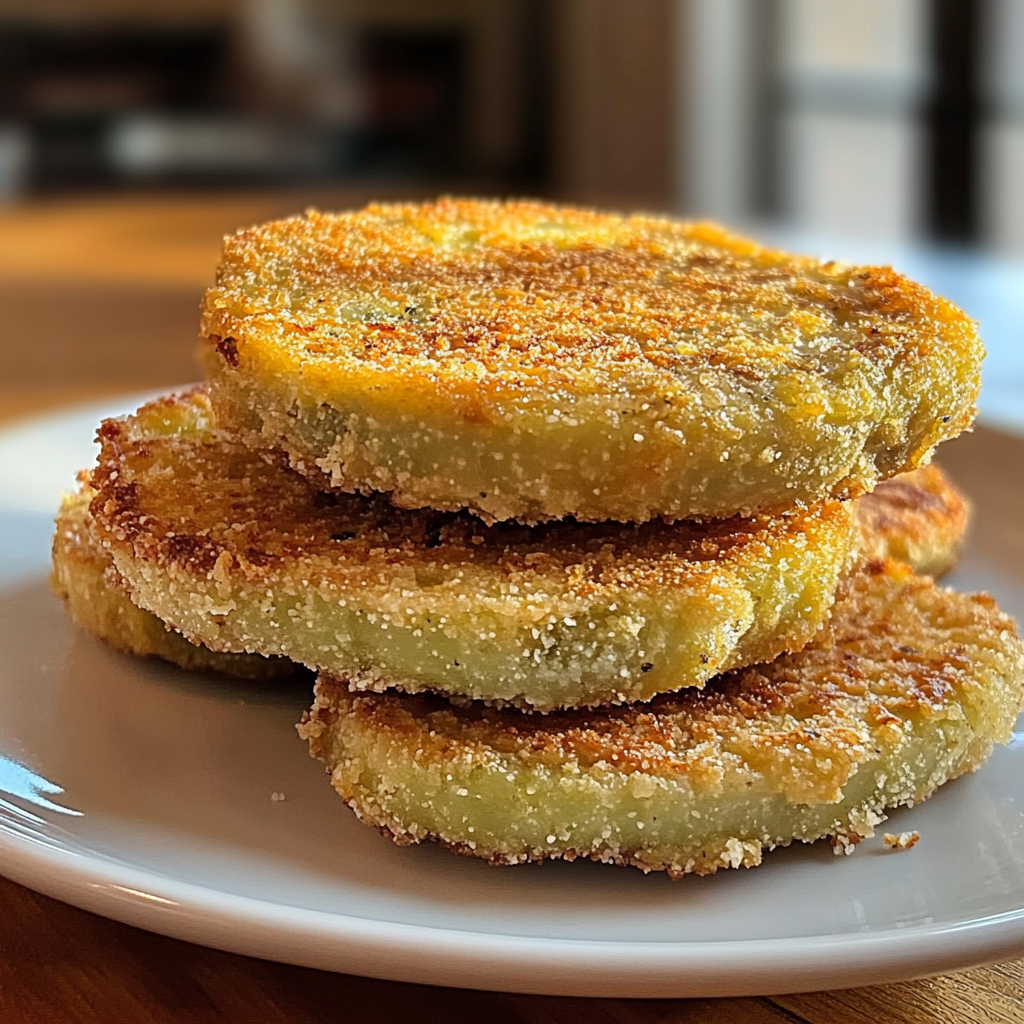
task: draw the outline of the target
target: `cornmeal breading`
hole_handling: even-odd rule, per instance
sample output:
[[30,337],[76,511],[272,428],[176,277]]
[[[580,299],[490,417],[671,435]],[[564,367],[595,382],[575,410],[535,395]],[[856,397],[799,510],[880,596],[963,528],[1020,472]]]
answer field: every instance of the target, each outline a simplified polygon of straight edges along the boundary
[[890,557],[911,565],[920,573],[939,577],[955,566],[967,527],[970,507],[967,499],[936,465],[929,465],[883,482],[872,492],[859,499],[857,513],[862,532],[861,547],[864,556],[878,559]]
[[455,706],[431,695],[352,694],[344,681],[320,675],[314,707],[299,728],[313,755],[326,762],[336,790],[359,817],[402,845],[431,839],[499,865],[542,859],[584,857],[679,875],[760,864],[763,850],[833,834],[847,850],[884,818],[884,809],[923,800],[945,781],[980,767],[996,742],[1007,742],[1024,695],[1024,650],[1011,620],[985,595],[957,595],[895,562],[867,564],[844,581],[828,627],[803,651],[643,705],[540,716],[479,705]]
[[210,671],[252,680],[278,678],[293,675],[302,669],[282,658],[267,658],[256,655],[215,652],[190,642],[178,633],[168,629],[160,619],[132,603],[116,576],[108,554],[92,534],[88,508],[94,493],[84,478],[78,493],[64,496],[57,518],[53,547],[53,571],[50,584],[64,602],[74,622],[119,650],[142,656],[156,656],[190,670]]
[[216,285],[204,297],[202,322],[213,400],[223,423],[243,432],[249,444],[286,448],[296,468],[344,491],[387,492],[397,506],[472,511],[489,520],[707,518],[789,510],[795,503],[856,496],[884,479],[925,462],[938,442],[957,435],[973,421],[983,350],[974,325],[958,308],[887,268],[820,263],[760,247],[711,225],[607,214],[537,203],[446,200],[422,205],[375,205],[348,215],[315,213],[253,228],[226,239]]
[[[299,670],[285,659],[216,652],[193,644],[163,624],[156,616],[135,606],[126,595],[107,552],[93,535],[88,506],[95,493],[85,480],[78,494],[65,496],[58,517],[53,552],[54,567],[53,588],[65,602],[74,621],[122,651],[144,656],[155,655],[188,669],[215,671],[247,678],[279,677]],[[953,566],[966,522],[966,499],[936,466],[902,475],[877,489],[874,496],[884,498],[885,514],[879,517],[876,503],[861,499],[857,509],[862,548],[880,559],[887,552],[921,572],[937,575]]]
[[510,524],[486,525],[468,514],[398,510],[381,498],[318,492],[308,478],[252,451],[216,427],[204,390],[151,403],[126,421],[107,421],[100,430],[102,448],[91,509],[103,543],[136,601],[190,638],[213,649],[279,654],[312,667],[343,673],[357,688],[427,690],[542,709],[640,699],[705,681],[723,670],[769,659],[807,643],[828,611],[841,573],[850,562],[858,532],[850,503],[830,503],[780,516],[697,524],[549,524],[533,528]]
[[[95,528],[87,508],[95,493],[84,474],[79,493],[65,496],[58,517],[53,550],[54,572],[52,579],[55,590],[64,600],[75,622],[119,649],[139,655],[155,655],[188,669],[207,670],[254,679],[295,673],[301,669],[283,658],[214,652],[203,646],[196,646],[130,601],[105,549],[93,533]],[[881,560],[887,553],[924,573],[934,574],[953,566],[966,522],[966,499],[936,466],[898,476],[858,502],[857,512],[862,548]],[[867,498],[881,498],[885,515],[879,515],[878,503]]]

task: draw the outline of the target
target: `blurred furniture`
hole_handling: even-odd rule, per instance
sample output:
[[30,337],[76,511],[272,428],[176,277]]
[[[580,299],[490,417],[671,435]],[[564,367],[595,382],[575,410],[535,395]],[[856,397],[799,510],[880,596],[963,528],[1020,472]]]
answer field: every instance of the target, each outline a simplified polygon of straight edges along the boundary
[[537,88],[546,25],[542,0],[372,0],[221,0],[132,4],[119,0],[88,0],[70,5],[56,0],[13,0],[0,6],[0,200],[24,193],[72,193],[90,190],[295,184],[385,176],[407,180],[482,176],[520,189],[543,173],[543,97]]
[[[52,1020],[131,1024],[193,1021],[282,1022],[429,1020],[646,1024],[795,1024],[979,1024],[1019,1020],[1024,984],[1024,963],[1013,963],[930,980],[847,991],[755,999],[638,1002],[517,996],[382,982],[258,961],[150,934],[74,909],[0,879],[0,1016],[6,1024],[31,1024]],[[367,198],[356,192],[259,197],[138,199],[45,203],[0,213],[0,420],[73,402],[183,383],[199,376],[193,360],[199,296],[212,277],[222,233],[317,202],[328,207],[352,206]],[[998,477],[978,467],[994,458],[1003,466],[1020,465],[1024,441],[983,428],[943,448],[943,461],[970,494]]]
[[489,192],[550,195],[619,208],[674,209],[728,221],[782,219],[807,232],[905,242],[920,238],[991,244],[1004,252],[1024,252],[1024,0],[548,0],[157,0],[141,5],[125,0],[8,0],[0,6],[0,202],[22,195],[179,188],[292,187],[375,180],[486,182]]

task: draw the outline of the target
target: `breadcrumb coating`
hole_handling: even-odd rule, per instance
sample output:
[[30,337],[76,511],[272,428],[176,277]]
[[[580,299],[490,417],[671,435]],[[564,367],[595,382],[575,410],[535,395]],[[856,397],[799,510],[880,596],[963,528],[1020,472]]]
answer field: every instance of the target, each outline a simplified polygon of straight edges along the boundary
[[113,567],[109,555],[93,535],[89,505],[95,494],[83,473],[78,493],[64,495],[57,517],[52,553],[53,563],[51,587],[63,601],[75,623],[119,650],[141,656],[156,656],[188,670],[208,671],[250,680],[274,679],[294,675],[301,668],[283,658],[216,652],[191,642],[167,627],[159,618],[132,603]]
[[326,762],[333,786],[358,817],[401,845],[433,840],[496,864],[577,857],[668,872],[672,877],[759,864],[766,849],[833,835],[838,852],[848,852],[885,818],[885,809],[924,800],[943,782],[980,767],[996,744],[1008,741],[1024,695],[1024,650],[1012,622],[986,595],[961,595],[941,588],[897,562],[866,564],[843,581],[829,625],[803,651],[726,675],[705,687],[662,696],[647,704],[540,716],[479,705],[455,706],[435,696],[351,693],[345,680],[321,674],[313,707],[298,728],[314,756]]
[[280,654],[314,668],[343,673],[356,688],[426,690],[541,709],[642,699],[683,686],[698,686],[721,671],[771,658],[807,643],[828,611],[838,582],[856,547],[858,533],[851,504],[834,502],[780,516],[705,523],[486,525],[469,514],[399,510],[381,498],[319,492],[311,481],[218,429],[205,393],[201,391],[153,402],[128,419],[103,423],[92,511],[101,539],[136,602],[194,640],[217,650]]
[[857,496],[883,479],[926,462],[935,446],[971,425],[983,351],[975,325],[958,308],[888,268],[822,263],[758,246],[715,226],[609,214],[539,203],[445,199],[420,205],[373,205],[352,214],[309,213],[227,237],[216,282],[203,299],[204,355],[219,416],[251,444],[287,449],[294,467],[344,491],[387,492],[400,507],[471,510],[487,520],[621,520],[717,518],[788,510],[796,503]]
[[[53,585],[76,623],[121,650],[143,656],[155,655],[187,669],[205,670],[254,679],[292,674],[301,669],[283,658],[215,652],[191,643],[152,614],[133,605],[102,543],[93,535],[95,528],[87,507],[95,495],[86,473],[82,473],[78,493],[64,496],[53,546]],[[967,500],[936,466],[901,475],[858,501],[857,514],[862,550],[879,560],[889,556],[908,563],[918,572],[936,575],[954,565],[966,523]]]
[[867,557],[876,559],[893,558],[911,565],[917,572],[938,577],[952,570],[956,563],[968,525],[970,506],[968,499],[936,465],[929,465],[883,482],[873,491],[859,499],[857,513],[861,529],[861,551]]

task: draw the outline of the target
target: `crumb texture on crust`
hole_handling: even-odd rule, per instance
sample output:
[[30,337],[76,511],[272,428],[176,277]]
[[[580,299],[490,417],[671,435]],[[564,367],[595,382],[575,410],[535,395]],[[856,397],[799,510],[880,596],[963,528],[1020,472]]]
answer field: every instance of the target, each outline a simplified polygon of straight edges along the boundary
[[348,214],[309,213],[240,232],[226,239],[216,284],[203,299],[202,330],[215,403],[224,423],[244,432],[251,444],[286,447],[298,471],[323,474],[338,490],[385,491],[402,507],[468,508],[485,518],[536,521],[573,515],[580,520],[725,517],[862,493],[882,479],[926,461],[936,444],[961,432],[973,420],[983,352],[974,323],[950,303],[888,268],[823,263],[767,249],[711,225],[602,213],[538,203],[448,199],[420,205],[375,205]]
[[58,513],[52,551],[53,567],[51,582],[53,590],[63,601],[75,623],[119,650],[136,655],[158,657],[188,670],[208,671],[248,680],[274,679],[294,675],[301,668],[283,658],[268,658],[257,655],[216,652],[192,643],[168,627],[155,615],[136,606],[124,591],[108,553],[94,536],[89,505],[95,494],[84,473],[77,493],[65,495]]
[[312,667],[345,673],[358,687],[424,689],[542,709],[640,699],[705,681],[725,669],[768,659],[807,643],[831,606],[838,581],[858,542],[850,503],[829,503],[781,516],[703,523],[487,525],[469,514],[398,510],[382,499],[319,491],[311,481],[218,429],[203,389],[188,394],[151,403],[129,419],[105,422],[91,508],[105,547],[138,603],[211,649],[280,654]]
[[861,550],[865,557],[880,560],[891,557],[910,565],[919,573],[938,577],[952,570],[956,563],[968,524],[970,509],[969,501],[937,465],[932,464],[883,482],[872,492],[863,496],[858,502],[857,515],[861,530]]
[[1024,650],[1012,622],[986,595],[961,595],[941,588],[897,562],[864,564],[843,582],[830,622],[802,652],[728,674],[702,689],[661,696],[649,704],[541,716],[478,705],[454,706],[437,697],[353,694],[343,680],[320,675],[313,708],[298,727],[313,755],[327,763],[335,789],[360,818],[403,844],[434,840],[498,864],[578,856],[680,875],[760,863],[764,849],[832,835],[845,853],[884,819],[886,809],[923,800],[943,782],[981,766],[996,742],[1007,742],[1024,696]]
[[898,850],[912,849],[920,840],[920,834],[915,831],[907,831],[898,834],[886,833],[883,836],[883,841],[885,845],[891,849]]

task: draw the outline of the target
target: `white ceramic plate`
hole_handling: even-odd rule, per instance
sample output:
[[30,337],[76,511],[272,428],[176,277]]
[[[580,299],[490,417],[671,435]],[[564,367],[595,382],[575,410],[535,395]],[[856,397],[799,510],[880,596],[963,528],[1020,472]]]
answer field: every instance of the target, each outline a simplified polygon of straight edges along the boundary
[[[409,981],[558,994],[655,997],[762,994],[888,981],[1024,954],[1024,735],[974,776],[953,782],[923,806],[895,813],[886,828],[919,830],[922,842],[910,852],[889,853],[879,839],[863,843],[852,857],[836,858],[826,843],[773,852],[761,868],[672,883],[662,876],[586,863],[555,863],[500,870],[429,847],[400,849],[354,821],[292,729],[310,696],[302,686],[247,686],[216,681],[117,654],[72,626],[46,586],[52,510],[76,467],[90,462],[98,408],[27,424],[0,438],[0,872],[39,891],[134,925],[224,949],[323,968]],[[1010,612],[1024,613],[1024,582],[968,553],[960,578],[993,589]]]

